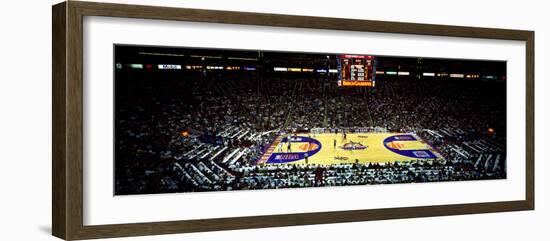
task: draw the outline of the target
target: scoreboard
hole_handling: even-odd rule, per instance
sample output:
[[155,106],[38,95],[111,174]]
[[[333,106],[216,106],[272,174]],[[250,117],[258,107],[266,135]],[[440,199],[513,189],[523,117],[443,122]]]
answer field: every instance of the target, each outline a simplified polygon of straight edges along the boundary
[[374,63],[375,59],[374,56],[364,55],[341,55],[337,57],[338,65],[338,74],[339,72],[338,85],[341,86],[358,86],[373,87],[375,86]]

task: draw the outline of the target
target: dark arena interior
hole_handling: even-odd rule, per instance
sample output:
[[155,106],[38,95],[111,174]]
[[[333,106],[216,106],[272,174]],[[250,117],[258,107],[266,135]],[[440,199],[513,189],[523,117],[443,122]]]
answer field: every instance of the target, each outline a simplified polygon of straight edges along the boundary
[[[344,86],[341,81],[344,71],[340,54],[332,54],[238,50],[114,45],[115,102],[114,111],[115,195],[310,187],[500,179],[506,178],[506,62],[412,57],[368,56],[371,67],[358,77],[370,80],[368,85]],[[434,156],[407,157],[398,153],[408,148],[400,143],[390,145],[376,140],[375,134],[384,137],[405,133],[433,152]],[[347,135],[364,141],[345,141]],[[276,158],[291,158],[284,162],[275,162]],[[396,148],[396,153],[389,153],[389,147]],[[310,144],[312,139],[319,140],[317,145]],[[298,145],[307,138],[307,145]],[[337,141],[342,143],[342,148],[337,147]]]

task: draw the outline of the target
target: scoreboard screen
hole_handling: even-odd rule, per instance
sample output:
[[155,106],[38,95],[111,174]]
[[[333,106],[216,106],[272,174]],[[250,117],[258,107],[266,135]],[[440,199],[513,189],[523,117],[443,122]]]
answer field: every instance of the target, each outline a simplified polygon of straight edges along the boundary
[[337,57],[338,63],[338,74],[339,72],[338,85],[341,86],[358,86],[373,87],[375,86],[374,63],[375,59],[374,56],[364,55],[341,55]]

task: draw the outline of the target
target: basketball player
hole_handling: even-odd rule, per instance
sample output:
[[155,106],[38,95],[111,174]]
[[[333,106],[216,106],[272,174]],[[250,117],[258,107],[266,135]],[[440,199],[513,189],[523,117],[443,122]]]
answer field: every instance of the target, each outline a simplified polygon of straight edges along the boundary
[[287,152],[291,152],[291,143],[289,140],[287,147]]

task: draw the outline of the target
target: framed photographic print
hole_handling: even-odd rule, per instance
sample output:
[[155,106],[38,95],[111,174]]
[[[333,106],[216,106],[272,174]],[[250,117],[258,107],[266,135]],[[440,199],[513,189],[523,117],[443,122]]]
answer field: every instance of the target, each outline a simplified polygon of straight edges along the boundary
[[360,221],[528,210],[534,210],[534,32],[529,31],[237,12],[68,1],[53,6],[53,235],[68,240]]

